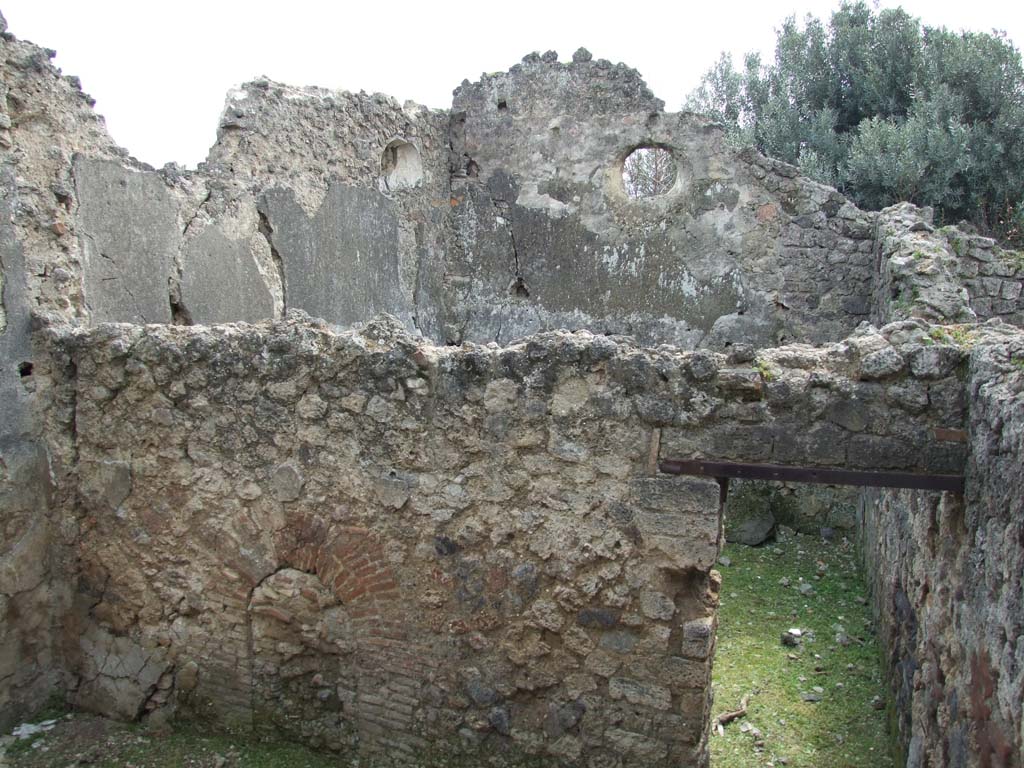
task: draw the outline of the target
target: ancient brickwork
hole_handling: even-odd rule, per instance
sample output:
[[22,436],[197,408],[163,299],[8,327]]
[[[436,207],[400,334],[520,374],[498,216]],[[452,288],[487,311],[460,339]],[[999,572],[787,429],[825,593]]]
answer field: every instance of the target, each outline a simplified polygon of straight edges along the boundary
[[969,378],[971,456],[966,497],[905,491],[869,494],[862,515],[862,539],[884,645],[891,655],[890,678],[896,700],[899,735],[907,751],[907,766],[1016,768],[1022,765],[1024,678],[1021,639],[1024,635],[1024,549],[1024,506],[1020,492],[1024,484],[1024,348],[1018,335],[997,346],[980,346],[972,353]]

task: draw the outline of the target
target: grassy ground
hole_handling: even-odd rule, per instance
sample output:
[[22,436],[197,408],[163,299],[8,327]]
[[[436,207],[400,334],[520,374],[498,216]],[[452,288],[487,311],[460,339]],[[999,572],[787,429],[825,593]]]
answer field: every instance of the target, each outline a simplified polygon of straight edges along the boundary
[[[886,716],[872,701],[884,696],[878,653],[851,544],[826,543],[809,536],[793,536],[759,549],[731,545],[725,549],[718,646],[714,675],[715,699],[713,715],[737,708],[744,695],[749,697],[748,713],[725,726],[722,734],[712,736],[712,768],[893,768],[885,727]],[[0,768],[295,768],[332,768],[359,763],[285,743],[266,743],[225,736],[207,735],[189,729],[161,732],[81,714],[69,716],[50,711],[34,720],[57,719],[53,729],[29,739],[0,742]],[[792,627],[802,630],[798,646],[783,646],[780,636]],[[801,583],[812,585],[811,594],[801,594]]]
[[[714,670],[715,701],[713,715],[737,709],[742,698],[749,695],[748,715],[724,726],[724,735],[712,735],[712,768],[748,768],[786,765],[790,768],[888,768],[894,765],[889,753],[885,711],[878,709],[884,700],[879,651],[871,629],[870,610],[864,603],[865,590],[851,543],[827,543],[810,536],[791,535],[780,542],[757,548],[729,544],[722,555],[729,564],[720,566],[723,580],[717,653]],[[784,646],[780,636],[792,628],[803,630],[798,646]],[[811,584],[811,594],[801,594],[800,584]]]
[[339,768],[339,756],[326,753],[318,753],[294,744],[284,743],[268,743],[216,735],[205,735],[192,730],[157,732],[138,725],[127,725],[84,714],[61,717],[52,730],[29,739],[15,741],[7,746],[5,756],[0,748],[0,768],[76,768],[81,765],[90,768]]

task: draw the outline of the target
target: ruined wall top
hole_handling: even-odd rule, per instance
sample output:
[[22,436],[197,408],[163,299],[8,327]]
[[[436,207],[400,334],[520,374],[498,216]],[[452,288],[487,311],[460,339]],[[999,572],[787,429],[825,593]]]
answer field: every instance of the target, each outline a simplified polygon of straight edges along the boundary
[[[690,113],[669,114],[635,70],[578,52],[565,64],[552,52],[529,55],[507,72],[486,74],[455,89],[452,110],[433,110],[380,95],[294,87],[259,78],[230,93],[208,159],[195,172],[169,166],[158,172],[132,160],[107,137],[74,79],[64,78],[45,61],[49,53],[7,35],[4,40],[6,98],[13,113],[5,137],[37,206],[24,210],[20,224],[40,305],[75,322],[119,321],[203,324],[279,317],[294,307],[345,328],[387,311],[436,343],[499,342],[558,328],[632,336],[642,343],[723,349],[740,344],[762,347],[793,341],[826,342],[844,338],[866,319],[879,323],[919,313],[931,320],[999,317],[1015,323],[1020,318],[1020,271],[1004,258],[995,275],[957,266],[952,237],[945,239],[942,284],[897,266],[916,231],[888,228],[883,253],[877,248],[877,215],[859,210],[834,190],[803,178],[797,169],[730,145],[721,127]],[[657,148],[671,157],[673,181],[658,194],[638,200],[626,189],[623,166],[636,148]],[[914,298],[914,285],[922,296],[947,296],[936,313]]]
[[644,113],[664,111],[664,102],[653,95],[638,71],[622,63],[614,64],[604,59],[594,60],[588,50],[581,48],[573,55],[571,63],[560,63],[556,51],[529,54],[506,72],[486,73],[475,84],[466,79],[453,93],[453,112],[507,111],[511,115],[550,112],[572,113],[584,118],[594,115],[627,111]]

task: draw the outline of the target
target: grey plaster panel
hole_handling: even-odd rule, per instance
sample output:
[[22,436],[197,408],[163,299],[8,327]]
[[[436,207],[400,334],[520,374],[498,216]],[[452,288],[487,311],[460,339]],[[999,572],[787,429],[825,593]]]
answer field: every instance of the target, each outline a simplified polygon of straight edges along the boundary
[[167,285],[181,237],[177,219],[178,206],[157,173],[133,171],[116,162],[78,157],[73,164],[78,201],[77,224],[83,247],[86,299],[93,322],[169,323],[172,319]]
[[521,269],[531,296],[551,311],[582,311],[598,316],[624,316],[639,310],[655,318],[667,317],[687,323],[691,327],[709,331],[716,318],[736,311],[742,303],[733,278],[729,272],[709,279],[694,275],[686,267],[683,251],[677,251],[671,238],[660,232],[653,233],[642,242],[620,242],[598,237],[583,227],[575,217],[553,218],[542,212],[514,206],[512,220]]
[[183,306],[194,323],[207,324],[234,322],[254,322],[273,317],[274,301],[269,288],[259,271],[248,239],[231,239],[214,225],[207,228],[187,245],[182,261],[181,293]]
[[[0,331],[0,521],[0,602],[19,594],[32,600],[33,612],[50,614],[52,607],[47,584],[49,562],[45,555],[49,542],[47,512],[51,488],[50,467],[44,445],[36,437],[40,427],[33,418],[33,388],[27,386],[28,364],[33,364],[30,331],[31,292],[27,283],[24,254],[13,223],[18,205],[16,171],[10,163],[0,163],[0,289],[6,322]],[[55,673],[39,668],[34,659],[51,654],[51,639],[38,629],[38,615],[19,618],[13,607],[0,623],[0,648],[17,650],[17,654],[4,652],[0,661],[0,700],[0,728],[8,728],[39,707],[49,694]]]
[[12,165],[4,164],[0,166],[0,284],[6,323],[0,335],[0,452],[31,434],[30,397],[20,381],[19,365],[31,361],[30,324],[30,311],[31,301],[26,279],[23,252],[12,224],[16,202],[17,188]]
[[271,229],[271,239],[283,265],[286,308],[303,309],[311,315],[341,326],[367,321],[380,312],[412,317],[412,303],[401,294],[397,213],[392,202],[376,190],[335,183],[330,187],[322,204],[312,218],[307,215],[291,190],[275,188],[266,192],[262,205]]

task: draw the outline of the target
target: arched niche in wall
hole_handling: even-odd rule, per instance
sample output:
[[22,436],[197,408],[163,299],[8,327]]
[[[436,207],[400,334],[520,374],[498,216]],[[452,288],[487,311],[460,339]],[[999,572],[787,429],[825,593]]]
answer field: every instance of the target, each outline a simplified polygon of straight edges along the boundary
[[388,192],[416,187],[422,182],[424,174],[422,161],[419,151],[415,145],[401,138],[397,138],[388,143],[381,156],[381,178],[384,191]]

